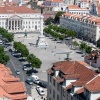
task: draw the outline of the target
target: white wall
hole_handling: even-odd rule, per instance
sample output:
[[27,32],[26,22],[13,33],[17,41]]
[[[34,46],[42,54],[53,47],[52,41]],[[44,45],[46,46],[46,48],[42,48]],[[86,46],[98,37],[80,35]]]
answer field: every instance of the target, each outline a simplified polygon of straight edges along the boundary
[[83,87],[74,87],[74,93],[77,93],[75,92],[81,88]]
[[59,73],[59,71],[55,71],[55,77],[57,77]]
[[62,85],[67,86],[71,84],[71,82],[75,82],[77,80],[75,79],[70,79],[68,80],[69,79],[65,80],[64,84]]
[[98,93],[91,93],[90,98],[90,100],[95,100],[100,97],[100,92]]

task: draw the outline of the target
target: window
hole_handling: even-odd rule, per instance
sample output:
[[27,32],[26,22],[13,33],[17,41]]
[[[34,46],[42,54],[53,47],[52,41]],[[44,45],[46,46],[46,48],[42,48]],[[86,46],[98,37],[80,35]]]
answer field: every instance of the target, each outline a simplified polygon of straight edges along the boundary
[[52,82],[51,75],[50,76],[50,82]]
[[53,89],[53,98],[55,98],[55,91]]
[[59,100],[59,95],[57,95],[57,100]]
[[65,98],[65,90],[63,88],[63,95]]
[[55,87],[55,80],[53,80],[53,84]]
[[50,88],[50,95],[51,93],[51,86]]
[[58,83],[57,84],[57,89],[58,91],[60,87]]

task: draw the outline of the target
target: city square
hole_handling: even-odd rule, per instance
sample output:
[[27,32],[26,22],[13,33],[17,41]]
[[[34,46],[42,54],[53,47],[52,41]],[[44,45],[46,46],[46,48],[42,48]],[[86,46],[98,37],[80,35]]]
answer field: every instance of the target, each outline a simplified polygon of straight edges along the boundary
[[[41,34],[38,33],[31,33],[30,35],[29,33],[27,37],[24,37],[24,34],[15,34],[14,40],[18,42],[19,41],[26,45],[29,50],[30,53],[32,53],[38,57],[42,62],[41,68],[40,69],[36,69],[40,72],[36,73],[39,77],[41,79],[45,81],[47,81],[47,71],[46,73],[47,69],[50,69],[48,68],[52,67],[53,63],[60,61],[64,61],[67,56],[68,55],[62,53],[66,52],[64,53],[69,52],[73,52],[70,54],[70,58],[73,60],[80,61],[84,61],[84,57],[80,57],[83,55],[81,54],[76,53],[77,51],[78,50],[73,50],[69,49],[72,47],[70,45],[66,45],[64,42],[62,43],[59,41],[53,41],[55,40],[51,37],[45,37],[46,41],[48,42],[49,46],[48,48],[39,48],[35,46],[37,45],[35,45],[39,35]],[[31,44],[33,45],[30,45]],[[62,54],[59,54],[60,53]]]

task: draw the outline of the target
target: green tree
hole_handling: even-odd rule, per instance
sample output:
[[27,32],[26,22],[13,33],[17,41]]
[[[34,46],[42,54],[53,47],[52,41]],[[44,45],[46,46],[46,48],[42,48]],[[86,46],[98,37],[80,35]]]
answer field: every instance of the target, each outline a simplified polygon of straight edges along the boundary
[[49,24],[53,23],[54,19],[50,17],[49,18],[45,20],[45,25],[49,25]]
[[59,11],[56,15],[54,19],[55,22],[58,23],[59,23],[60,16],[65,12]]
[[43,62],[39,61],[41,60],[35,57],[32,61],[31,63],[33,68],[40,68],[42,63]]
[[27,60],[30,64],[32,61],[36,56],[32,54],[30,54],[27,56]]
[[76,49],[76,46],[79,46],[78,42],[74,41],[72,42]]
[[97,42],[97,47],[99,47],[100,49],[100,38]]
[[86,53],[90,54],[92,50],[93,49],[89,46],[87,46],[85,50],[86,52]]
[[31,54],[29,56],[28,54],[27,60],[30,64],[31,62],[32,67],[35,68],[40,68],[42,63],[40,60],[41,59],[38,59],[35,55]]
[[83,50],[85,50],[87,45],[85,44],[87,43],[81,43],[80,46],[80,51],[81,49],[83,53]]
[[1,45],[0,47],[0,63],[5,64],[9,61],[9,55],[8,57],[4,51],[4,49]]

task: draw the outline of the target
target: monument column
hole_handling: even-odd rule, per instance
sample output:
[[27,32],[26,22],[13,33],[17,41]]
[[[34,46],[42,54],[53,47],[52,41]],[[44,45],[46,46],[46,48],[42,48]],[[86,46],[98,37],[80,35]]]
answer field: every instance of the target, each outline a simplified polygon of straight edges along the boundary
[[46,42],[45,37],[43,34],[43,16],[42,12],[43,14],[43,9],[41,9],[40,20],[40,36],[38,36],[38,40],[36,42],[36,46],[41,48],[45,48],[49,47],[48,43]]
[[40,34],[43,35],[43,15],[40,15]]

